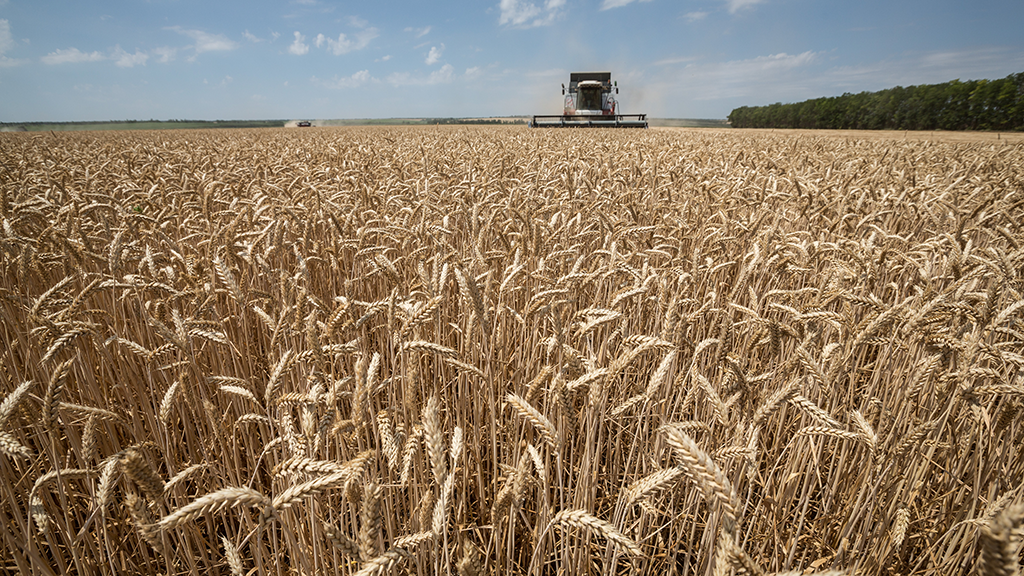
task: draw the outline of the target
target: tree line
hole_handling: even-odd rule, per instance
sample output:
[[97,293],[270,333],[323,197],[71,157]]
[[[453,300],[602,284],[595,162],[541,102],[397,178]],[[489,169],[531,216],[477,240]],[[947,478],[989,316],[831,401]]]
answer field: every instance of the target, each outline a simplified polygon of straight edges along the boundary
[[904,87],[899,86],[875,92],[845,93],[841,96],[819,98],[797,103],[735,108],[727,118],[733,127],[748,128],[860,129],[927,130],[970,130],[1017,131],[1024,130],[1024,73],[1016,73],[999,80],[954,80],[946,83]]
[[523,118],[507,119],[499,118],[432,118],[425,119],[424,123],[429,124],[456,125],[491,125],[514,124],[522,124],[528,121]]

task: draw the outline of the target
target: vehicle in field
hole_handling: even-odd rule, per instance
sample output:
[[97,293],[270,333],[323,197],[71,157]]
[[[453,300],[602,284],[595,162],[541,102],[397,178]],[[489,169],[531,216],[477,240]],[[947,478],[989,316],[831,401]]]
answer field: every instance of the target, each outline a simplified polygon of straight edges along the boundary
[[300,121],[297,123],[297,127],[312,127],[312,123],[309,121]]
[[618,93],[617,82],[611,81],[611,72],[571,72],[568,91],[563,83],[564,106],[562,115],[534,115],[529,125],[534,128],[551,127],[585,127],[640,128],[648,128],[646,114],[634,114],[626,115],[618,113],[618,103],[614,95]]

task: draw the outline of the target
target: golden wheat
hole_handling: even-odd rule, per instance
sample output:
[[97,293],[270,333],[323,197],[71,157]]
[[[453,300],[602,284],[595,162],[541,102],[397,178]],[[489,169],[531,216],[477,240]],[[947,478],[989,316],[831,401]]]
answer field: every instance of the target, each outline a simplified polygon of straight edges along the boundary
[[380,574],[401,569],[416,574],[738,573],[1007,574],[1018,572],[1024,461],[1015,456],[1024,434],[1021,375],[1024,364],[1024,145],[1011,142],[947,142],[871,134],[684,130],[539,132],[516,129],[434,128],[0,134],[0,483],[1,571],[28,573]]

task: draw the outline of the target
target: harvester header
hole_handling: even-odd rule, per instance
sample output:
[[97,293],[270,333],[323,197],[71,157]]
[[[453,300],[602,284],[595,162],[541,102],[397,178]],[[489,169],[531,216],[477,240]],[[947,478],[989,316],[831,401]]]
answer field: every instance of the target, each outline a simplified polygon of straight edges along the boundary
[[611,81],[611,72],[571,72],[568,90],[563,83],[562,88],[564,103],[562,115],[535,115],[530,123],[530,127],[602,127],[625,128],[647,128],[646,114],[623,115],[618,113],[616,95],[618,91],[617,82]]

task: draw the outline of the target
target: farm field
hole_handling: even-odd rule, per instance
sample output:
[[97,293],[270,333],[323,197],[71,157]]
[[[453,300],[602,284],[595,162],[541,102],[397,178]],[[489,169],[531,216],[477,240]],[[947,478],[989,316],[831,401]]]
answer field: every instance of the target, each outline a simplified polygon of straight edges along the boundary
[[240,120],[193,121],[181,120],[152,120],[148,121],[113,121],[91,122],[66,122],[48,123],[44,122],[6,123],[0,124],[0,132],[10,131],[14,132],[83,131],[111,131],[185,129],[234,128],[256,128],[281,127],[285,124],[285,120],[258,120],[254,121]]
[[363,127],[345,128],[0,134],[0,570],[30,574],[825,574],[1014,574],[1018,570],[1024,502],[1024,143],[1018,135],[954,136],[683,129],[544,131],[515,127]]

